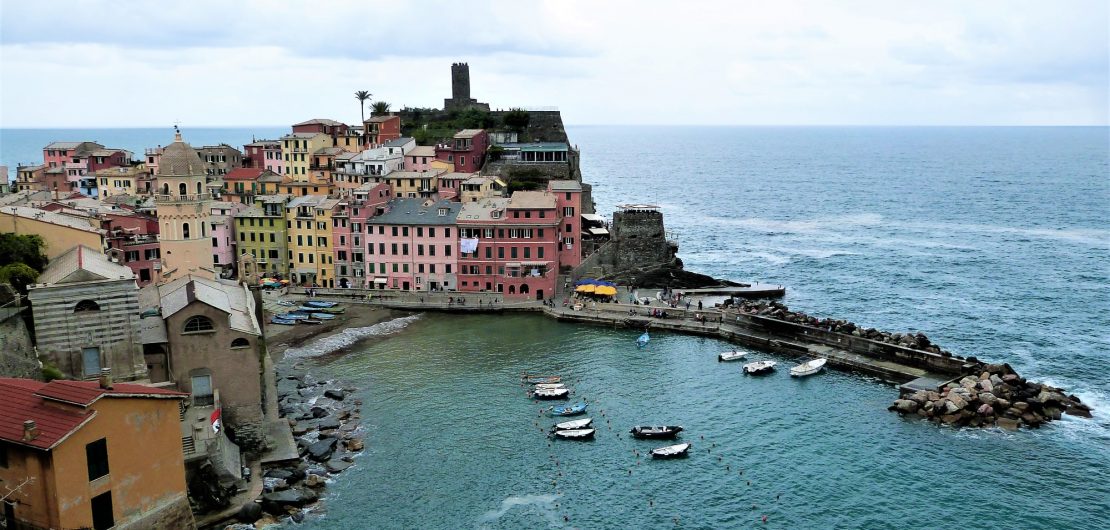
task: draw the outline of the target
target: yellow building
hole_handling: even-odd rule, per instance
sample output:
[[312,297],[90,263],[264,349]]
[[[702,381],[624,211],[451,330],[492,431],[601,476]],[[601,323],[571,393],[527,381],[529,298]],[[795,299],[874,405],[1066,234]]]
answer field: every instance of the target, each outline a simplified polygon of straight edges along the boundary
[[281,138],[285,174],[295,181],[308,181],[311,169],[315,162],[312,154],[324,148],[336,147],[334,140],[330,135],[322,133],[292,133]]
[[287,236],[290,280],[295,283],[309,286],[334,287],[334,265],[332,247],[332,214],[339,200],[315,195],[306,195],[297,197],[286,204]]
[[101,201],[109,197],[121,195],[134,196],[151,193],[150,185],[151,181],[149,171],[144,165],[135,166],[106,168],[96,171],[95,175],[99,183],[98,188]]
[[54,381],[47,383],[24,379],[0,378],[0,397],[7,420],[0,423],[0,482],[5,488],[5,528],[196,528],[187,497],[179,407],[188,394],[136,384],[113,384],[107,375],[99,381]]
[[155,201],[159,223],[163,280],[168,281],[182,275],[192,273],[213,278],[215,271],[211,234],[208,228],[211,223],[213,198],[207,187],[207,166],[193,148],[184,142],[179,131],[173,143],[164,148],[159,164],[157,177],[158,193],[155,197]]
[[436,169],[424,172],[395,171],[379,177],[371,177],[372,182],[384,182],[389,184],[395,198],[407,198],[428,197],[437,192],[439,187],[439,179],[442,173]]
[[23,206],[0,206],[0,232],[24,235],[32,234],[41,236],[47,245],[44,251],[48,258],[52,259],[76,246],[81,245],[95,249],[105,249],[104,239],[106,232],[77,217],[47,211]]

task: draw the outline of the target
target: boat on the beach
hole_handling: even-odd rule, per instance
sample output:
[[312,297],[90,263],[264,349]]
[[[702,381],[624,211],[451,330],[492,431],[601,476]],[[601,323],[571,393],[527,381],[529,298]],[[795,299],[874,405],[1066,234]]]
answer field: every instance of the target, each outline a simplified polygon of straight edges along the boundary
[[562,430],[571,430],[587,428],[592,424],[592,418],[583,418],[583,419],[568,421],[555,424],[553,429],[557,431]]
[[561,376],[550,376],[530,375],[524,374],[522,377],[522,381],[526,383],[535,385],[545,383],[557,383],[561,382]]
[[276,315],[271,318],[271,323],[281,325],[295,325],[297,322],[297,320],[291,319],[282,318]]
[[777,363],[772,360],[763,360],[750,363],[744,365],[743,370],[746,374],[755,375],[767,374],[773,371]]
[[690,443],[683,443],[674,445],[666,446],[654,449],[650,451],[651,457],[662,459],[683,457],[686,456],[692,444]]
[[581,440],[593,438],[596,430],[592,428],[587,428],[585,429],[558,430],[553,433],[558,438],[574,440]]
[[318,311],[324,312],[332,314],[341,314],[345,313],[345,308],[341,307],[327,307],[325,308],[319,308]]
[[722,352],[718,354],[718,361],[723,362],[734,361],[743,359],[748,353],[734,350],[727,352]]
[[633,437],[643,439],[673,439],[683,430],[683,426],[635,426],[630,431]]
[[550,409],[550,414],[557,416],[570,416],[585,413],[588,405],[585,401],[571,405],[555,406]]
[[531,394],[532,398],[543,400],[567,399],[569,395],[569,389],[563,388],[559,389],[536,389]]
[[278,300],[277,303],[278,305],[290,307],[296,306],[296,303],[291,301],[285,300]]
[[307,319],[302,319],[298,321],[300,323],[314,325],[318,325],[323,323],[323,321],[321,320],[310,318],[305,318]]
[[291,320],[301,320],[306,319],[311,317],[308,313],[294,311],[278,315],[277,316],[284,319]]
[[315,308],[331,308],[336,306],[340,303],[329,301],[310,300],[308,301],[304,301],[302,305],[303,305]]
[[553,389],[566,388],[565,384],[561,383],[541,383],[534,385],[534,389]]
[[336,318],[336,316],[332,314],[326,313],[311,313],[309,317],[321,320],[332,320]]
[[815,374],[822,370],[827,362],[827,358],[817,358],[795,366],[790,369],[790,375],[793,377],[802,377]]

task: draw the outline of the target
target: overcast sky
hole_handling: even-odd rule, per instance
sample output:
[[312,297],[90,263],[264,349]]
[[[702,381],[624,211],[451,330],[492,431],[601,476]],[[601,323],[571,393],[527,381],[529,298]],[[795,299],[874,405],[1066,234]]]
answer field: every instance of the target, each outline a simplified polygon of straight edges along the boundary
[[494,106],[558,106],[568,124],[673,124],[1080,125],[1108,123],[1108,9],[1106,1],[837,1],[833,2],[641,1],[375,1],[176,0],[163,2],[4,0],[0,9],[0,127],[98,127],[165,126],[179,120],[186,126],[285,125],[317,116],[358,123],[360,113],[352,92],[363,88],[396,108],[404,106],[440,107],[450,92],[450,63],[469,61],[473,96]]

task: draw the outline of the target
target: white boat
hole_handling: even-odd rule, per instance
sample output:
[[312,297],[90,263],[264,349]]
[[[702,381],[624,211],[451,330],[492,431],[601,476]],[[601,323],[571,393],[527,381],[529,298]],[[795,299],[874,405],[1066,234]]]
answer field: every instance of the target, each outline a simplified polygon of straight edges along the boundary
[[539,399],[566,399],[569,394],[569,389],[563,388],[559,389],[538,389],[532,392],[532,397]]
[[718,353],[718,362],[725,362],[739,360],[743,359],[746,356],[747,352],[743,352],[734,350],[732,351]]
[[774,370],[777,363],[771,360],[763,360],[750,363],[744,365],[743,369],[745,373],[755,375],[768,373]]
[[566,388],[565,384],[561,383],[543,383],[534,385],[535,390],[546,389],[557,389]]
[[791,368],[790,371],[790,375],[794,377],[801,377],[815,374],[823,369],[827,361],[827,358],[818,358],[806,362]]
[[553,428],[558,431],[583,429],[589,427],[592,423],[591,417],[582,419],[558,423]]
[[587,428],[585,429],[561,430],[554,431],[554,435],[557,437],[567,439],[585,439],[592,438],[595,433],[595,429],[591,428]]
[[663,459],[668,458],[673,458],[685,456],[692,444],[690,443],[684,443],[657,448],[650,451],[651,456],[655,458],[659,458]]

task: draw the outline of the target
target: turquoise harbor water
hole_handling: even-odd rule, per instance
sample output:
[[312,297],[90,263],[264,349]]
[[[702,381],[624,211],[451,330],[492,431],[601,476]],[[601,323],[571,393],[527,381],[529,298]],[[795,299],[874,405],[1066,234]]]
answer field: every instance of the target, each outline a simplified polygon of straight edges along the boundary
[[[713,359],[727,345],[710,339],[656,333],[646,351],[634,349],[635,332],[559,324],[535,316],[463,317],[424,314],[404,327],[337,350],[336,340],[298,350],[309,370],[323,377],[341,377],[361,389],[367,450],[328,490],[326,514],[305,524],[312,528],[673,528],[724,528],[1103,528],[1110,515],[1110,233],[1110,128],[854,128],[570,127],[569,134],[582,151],[582,169],[603,215],[628,202],[659,204],[688,268],[724,278],[782,283],[789,287],[786,304],[816,316],[832,316],[891,331],[920,330],[954,353],[1012,363],[1025,377],[1064,386],[1098,409],[1095,420],[1067,418],[1036,431],[956,430],[901,418],[884,410],[897,393],[891,387],[850,374],[831,372],[798,382],[781,373],[757,380]],[[592,405],[591,415],[602,429],[596,442],[548,444],[539,427],[551,424],[521,390],[516,376],[523,370],[562,373]],[[633,423],[681,423],[696,450],[685,461],[655,462],[634,455],[655,444],[630,441],[624,434]],[[20,160],[11,154],[14,132],[1,132],[0,160]],[[166,143],[161,133],[138,146]]]

